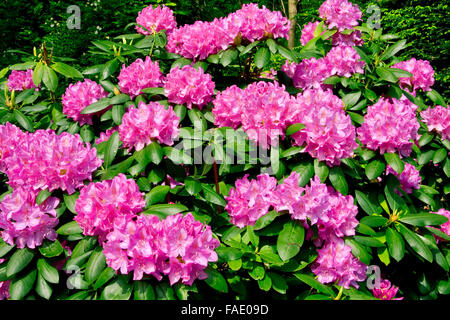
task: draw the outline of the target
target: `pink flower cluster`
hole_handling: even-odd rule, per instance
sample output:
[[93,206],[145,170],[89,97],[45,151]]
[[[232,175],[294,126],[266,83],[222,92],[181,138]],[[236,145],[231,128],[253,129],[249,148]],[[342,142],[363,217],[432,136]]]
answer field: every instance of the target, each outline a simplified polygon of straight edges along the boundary
[[194,104],[200,109],[207,104],[213,99],[215,84],[212,80],[211,75],[204,72],[202,68],[195,69],[195,68],[189,65],[185,65],[180,69],[178,66],[172,69],[166,77],[164,81],[164,89],[169,102],[177,104],[185,104],[190,110]]
[[358,137],[361,142],[369,149],[374,150],[380,149],[380,153],[399,151],[403,155],[407,156],[411,153],[412,141],[416,140],[419,127],[415,112],[417,107],[405,99],[398,100],[392,97],[392,99],[381,97],[378,102],[367,108],[367,113],[364,118],[364,122],[361,127],[357,129]]
[[323,283],[333,283],[337,281],[337,284],[347,289],[352,285],[357,288],[359,287],[358,282],[362,281],[366,279],[366,272],[367,266],[352,256],[351,247],[346,245],[342,239],[336,238],[334,240],[326,242],[326,244],[320,249],[318,249],[318,258],[313,264],[312,269],[313,273],[317,275],[317,280]]
[[436,131],[442,135],[442,139],[446,139],[450,141],[450,108],[444,107],[438,105],[432,109],[431,107],[425,110],[420,113],[422,120],[427,126],[429,131]]
[[442,208],[437,211],[438,212],[433,212],[431,213],[439,214],[448,218],[449,220],[440,226],[441,227],[441,231],[450,236],[450,215],[450,211],[447,210],[443,208]]
[[385,279],[384,279],[380,282],[380,286],[381,287],[372,289],[373,296],[382,300],[403,300],[403,297],[395,298],[396,295],[399,289],[399,288],[391,284],[389,280]]
[[[419,171],[412,165],[408,163],[405,163],[404,170],[400,175],[393,169],[388,165],[386,169],[386,174],[394,174],[398,179],[401,185],[401,187],[406,193],[411,194],[413,189],[419,189],[420,187],[421,179]],[[397,193],[401,194],[400,192]]]
[[235,42],[239,42],[243,39],[251,42],[268,37],[277,38],[282,37],[287,39],[290,26],[290,21],[286,18],[282,16],[280,12],[273,12],[269,10],[264,6],[260,9],[257,4],[244,4],[242,8],[224,18],[215,19],[211,22],[207,22],[197,21],[193,24],[180,27],[172,31],[168,36],[167,51],[179,54],[187,58],[197,60],[201,60],[226,48]]
[[133,98],[137,96],[142,93],[142,89],[153,87],[157,87],[161,86],[163,77],[159,67],[158,61],[153,62],[149,56],[147,56],[144,61],[140,58],[133,62],[127,67],[123,63],[121,71],[118,77],[120,90],[124,93],[129,95]]
[[[304,26],[304,27],[301,34],[300,43],[304,46],[311,40],[314,38],[314,33],[317,27],[320,23],[321,22],[317,21],[315,22],[310,22]],[[320,34],[322,35],[326,30],[325,30]]]
[[27,138],[27,134],[23,132],[16,126],[8,122],[4,125],[0,125],[0,171],[5,172],[7,171],[5,160],[9,157],[14,154],[16,147],[23,142]]
[[292,78],[295,87],[304,89],[313,88],[320,88],[324,89],[331,87],[322,83],[325,79],[334,75],[346,77],[350,77],[356,73],[364,73],[363,67],[365,66],[365,62],[360,60],[361,58],[354,48],[350,46],[338,46],[332,48],[325,57],[317,59],[314,57],[303,60],[297,64],[293,62],[289,63],[288,61],[283,65],[281,70],[285,72],[288,76]]
[[10,245],[15,245],[19,248],[27,247],[33,249],[38,246],[40,246],[45,238],[52,241],[56,239],[57,235],[54,228],[58,223],[55,209],[59,203],[59,199],[54,197],[47,198],[42,204],[38,205],[35,203],[38,191],[32,191],[21,188],[17,188],[10,194],[6,195],[4,199],[0,204],[0,220],[1,236],[4,241]]
[[10,91],[12,92],[13,90],[18,91],[26,90],[27,89],[36,88],[32,78],[33,76],[33,69],[29,69],[25,71],[13,70],[8,78],[7,85]]
[[329,29],[337,28],[338,31],[342,31],[346,29],[351,29],[358,25],[358,20],[361,20],[362,14],[357,5],[353,5],[352,3],[347,0],[327,0],[322,3],[319,9],[320,18],[324,19]]
[[[243,90],[235,86],[230,87],[217,95],[212,112],[215,117],[215,124],[218,126],[229,126],[235,129],[240,125],[250,139],[257,142],[262,146],[275,145],[278,141],[278,136],[284,137],[286,127],[291,116],[290,108],[291,102],[291,96],[286,92],[285,87],[275,83],[261,81],[250,84]],[[269,113],[272,116],[268,117]]]
[[394,64],[391,68],[396,68],[404,70],[409,72],[414,76],[410,77],[399,77],[399,83],[402,88],[407,90],[414,94],[417,89],[421,89],[424,91],[430,91],[431,87],[434,83],[434,71],[430,64],[430,62],[426,60],[417,60],[414,58]]
[[76,202],[75,207],[77,214],[74,220],[78,222],[85,235],[93,236],[98,235],[100,242],[103,242],[107,234],[114,228],[117,217],[121,217],[123,224],[135,217],[135,213],[141,212],[145,205],[145,200],[135,181],[131,179],[127,179],[124,174],[120,174],[111,180],[107,180],[90,184],[81,189],[80,194]]
[[[136,30],[140,33],[144,35],[149,35],[153,33],[157,33],[162,30],[166,30],[167,34],[177,27],[177,24],[172,10],[165,5],[159,6],[159,5],[155,8],[151,5],[139,12],[136,22],[140,26],[136,26]],[[141,26],[148,29],[148,31],[140,27]]]
[[195,279],[205,279],[208,275],[203,271],[210,262],[217,261],[218,257],[214,250],[220,245],[219,241],[213,237],[211,228],[195,220],[190,212],[184,216],[180,214],[169,216],[161,221],[155,215],[140,215],[134,220],[122,224],[107,235],[107,241],[104,245],[104,252],[108,266],[125,274],[131,271],[134,272],[133,280],[140,280],[146,274],[155,276],[159,280],[163,278],[161,274],[168,275],[171,286],[180,280],[184,284],[191,285]]
[[340,159],[351,157],[354,151],[358,146],[355,141],[356,133],[356,129],[353,125],[350,118],[343,109],[343,102],[329,90],[324,91],[320,89],[307,89],[294,100],[293,107],[292,123],[301,123],[306,126],[298,132],[292,135],[294,141],[293,145],[301,146],[305,144],[307,146],[301,152],[307,152],[313,157],[326,162],[331,166],[340,164]]
[[8,157],[3,159],[4,171],[7,175],[9,179],[9,185],[14,188],[23,187],[34,190],[48,189],[50,192],[56,189],[62,189],[70,194],[74,193],[76,189],[83,186],[83,181],[87,179],[92,180],[92,173],[101,165],[102,160],[97,157],[96,149],[91,147],[89,143],[84,143],[79,135],[72,135],[66,132],[58,135],[52,130],[38,130],[34,133],[27,133],[25,138],[17,142],[12,152]]
[[89,79],[84,79],[84,81],[79,81],[74,84],[70,84],[62,96],[63,113],[74,120],[79,122],[80,125],[87,124],[92,125],[92,114],[81,114],[81,111],[91,104],[95,103],[99,100],[108,96],[108,93],[104,90],[102,86]]
[[9,288],[11,280],[7,280],[7,281],[0,282],[0,300],[9,299],[10,295],[9,294]]
[[124,146],[130,150],[134,147],[137,152],[142,149],[147,145],[151,144],[156,139],[160,143],[168,145],[172,145],[174,140],[178,135],[179,116],[178,118],[170,105],[167,109],[162,105],[157,102],[150,102],[147,104],[140,102],[138,108],[130,108],[124,115],[122,119],[122,123],[118,128],[120,139],[123,143]]
[[254,180],[248,181],[248,174],[235,182],[235,187],[230,190],[229,195],[225,197],[227,204],[225,209],[229,214],[231,223],[241,228],[250,225],[254,225],[257,220],[269,212],[269,208],[275,205],[276,199],[274,196],[274,192],[277,185],[277,180],[267,174],[261,174]]

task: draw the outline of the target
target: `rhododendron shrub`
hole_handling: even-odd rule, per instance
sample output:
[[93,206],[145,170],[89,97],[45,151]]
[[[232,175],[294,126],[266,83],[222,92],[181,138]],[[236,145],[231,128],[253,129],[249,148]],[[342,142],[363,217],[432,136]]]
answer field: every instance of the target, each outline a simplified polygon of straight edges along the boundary
[[41,299],[192,299],[243,300],[247,299],[406,300],[442,299],[449,292],[450,190],[450,113],[447,102],[434,88],[433,62],[398,58],[409,49],[406,41],[375,27],[356,5],[347,0],[325,0],[313,21],[300,27],[295,49],[286,48],[291,21],[278,11],[252,3],[209,21],[197,21],[184,25],[169,5],[152,5],[142,9],[126,29],[131,33],[94,41],[86,50],[87,60],[97,62],[78,70],[79,61],[53,55],[45,44],[36,44],[36,50],[0,72],[0,166],[0,300]]

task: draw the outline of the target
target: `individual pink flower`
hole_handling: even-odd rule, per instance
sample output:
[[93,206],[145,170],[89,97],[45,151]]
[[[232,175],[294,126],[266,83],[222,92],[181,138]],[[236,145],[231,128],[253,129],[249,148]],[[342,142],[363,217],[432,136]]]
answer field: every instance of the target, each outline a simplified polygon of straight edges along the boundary
[[103,142],[108,141],[111,136],[114,132],[118,131],[118,127],[114,127],[109,129],[108,128],[105,132],[101,132],[99,138],[95,140],[95,144],[97,144],[97,145]]
[[343,109],[343,101],[333,94],[331,90],[309,89],[304,91],[302,95],[298,95],[291,107],[292,111],[292,123],[301,123],[306,126],[298,132],[292,135],[294,142],[293,144],[298,146],[307,145],[301,152],[308,152],[311,156],[332,166],[340,164],[340,159],[351,157],[354,151],[358,146],[355,140],[356,136],[356,129],[353,125],[350,118]]
[[351,251],[351,247],[346,245],[342,239],[334,238],[333,240],[326,242],[322,248],[318,250],[318,257],[312,266],[312,272],[317,275],[317,280],[323,283],[333,283],[337,281],[337,284],[343,287],[348,290],[350,286],[359,287],[358,282],[364,281],[366,278],[366,274],[367,266],[354,257]]
[[408,156],[411,152],[412,144],[416,139],[419,126],[416,116],[416,109],[418,108],[407,100],[400,100],[381,97],[378,102],[367,108],[367,113],[364,118],[364,123],[357,130],[359,140],[369,149],[374,150],[380,149],[380,153],[383,154],[386,152],[393,153],[399,151],[401,155]]
[[76,189],[84,186],[83,182],[88,179],[92,180],[92,173],[101,165],[102,160],[98,158],[96,149],[91,147],[90,143],[84,143],[79,135],[74,135],[64,132],[59,136],[52,130],[38,130],[32,134],[28,134],[28,138],[21,142],[11,156],[4,160],[8,169],[6,173],[8,177],[10,186],[14,188],[19,187],[24,187],[35,190],[48,189],[50,192],[54,190],[59,189],[66,191],[70,194],[74,193]]
[[179,116],[178,118],[170,105],[167,109],[162,105],[157,102],[150,102],[147,104],[140,102],[138,108],[130,108],[124,115],[122,119],[122,123],[118,128],[120,139],[125,147],[130,150],[134,147],[137,152],[156,139],[160,144],[173,145],[173,141],[178,135],[179,131],[178,127],[179,123]]
[[27,139],[27,133],[22,131],[16,126],[8,122],[4,125],[0,125],[0,171],[6,173],[7,169],[5,161],[8,157],[14,154],[16,148]]
[[429,131],[435,131],[442,135],[442,138],[445,139],[450,140],[450,108],[444,107],[438,105],[433,108],[429,108],[425,110],[420,113],[422,120],[427,126]]
[[248,181],[248,174],[235,182],[235,187],[230,190],[229,195],[225,197],[227,204],[225,208],[230,217],[230,222],[240,228],[250,225],[254,225],[257,220],[269,212],[270,207],[275,205],[275,200],[274,193],[277,183],[277,179],[266,174],[259,174],[256,180]]
[[283,211],[287,211],[292,215],[294,219],[305,220],[307,219],[306,213],[304,210],[304,206],[298,204],[303,194],[305,189],[299,186],[299,175],[297,172],[293,171],[290,175],[283,180],[283,183],[281,183],[276,187],[275,194],[276,200],[274,204],[274,208],[279,212]]
[[244,96],[244,90],[240,88],[235,85],[233,85],[218,93],[217,94],[213,102],[214,108],[213,106],[212,112],[214,116],[214,125],[221,127],[230,127],[236,130],[241,124],[241,115],[243,111],[242,107],[244,104],[243,98]]
[[41,245],[43,240],[46,239],[53,241],[56,239],[57,235],[54,229],[58,223],[55,209],[59,203],[59,199],[54,197],[49,197],[40,205],[36,205],[36,197],[39,191],[32,191],[21,188],[17,188],[10,194],[6,195],[0,205],[0,220],[1,238],[10,245],[15,245],[19,248],[23,248],[27,247],[33,249]]
[[358,30],[356,30],[348,34],[344,34],[340,32],[336,32],[332,37],[332,45],[335,46],[361,46],[365,43],[362,39],[362,32]]
[[[301,42],[302,46],[305,46],[308,42],[314,38],[314,33],[317,27],[320,23],[319,21],[314,21],[316,22],[310,22],[304,26],[303,30],[302,30],[300,42]],[[320,34],[322,35],[326,30],[325,30]]]
[[286,60],[284,64],[281,67],[281,71],[285,72],[286,74],[289,78],[293,78],[295,73],[296,67],[297,69],[298,64],[294,62],[290,62],[289,60]]
[[104,90],[102,86],[89,79],[84,79],[83,81],[79,81],[74,84],[70,84],[62,96],[63,113],[73,120],[78,121],[80,125],[87,124],[92,125],[92,114],[81,114],[81,111],[91,104],[95,103],[99,100],[108,96],[108,93]]
[[316,88],[328,88],[331,86],[324,85],[323,81],[334,74],[331,73],[332,67],[329,62],[326,58],[321,58],[317,59],[314,57],[311,58],[302,60],[300,63],[295,66],[295,70],[292,77],[293,83],[295,87],[303,89]]
[[167,174],[166,177],[166,181],[165,181],[160,185],[169,185],[171,189],[173,189],[178,186],[184,186],[185,184],[181,182],[176,181],[174,178]]
[[360,60],[361,58],[354,48],[350,46],[338,46],[333,48],[326,54],[327,65],[331,68],[330,75],[336,75],[346,77],[351,77],[352,74],[358,73],[363,74],[364,72],[363,68],[366,62]]
[[90,184],[81,189],[80,194],[75,204],[75,209],[77,213],[74,219],[83,230],[83,234],[91,236],[99,236],[100,242],[103,242],[107,233],[113,230],[116,217],[120,216],[126,220],[130,220],[145,207],[145,201],[143,195],[139,190],[139,188],[134,180],[126,178],[125,174],[120,174],[111,180],[106,180]]
[[11,280],[7,280],[7,281],[0,282],[0,300],[9,299],[10,295],[9,294],[9,288]]
[[138,281],[146,274],[155,276],[158,280],[162,280],[162,274],[168,275],[171,286],[181,280],[182,284],[192,285],[195,279],[205,279],[208,275],[203,271],[210,262],[217,261],[218,257],[214,250],[220,245],[219,241],[213,237],[211,228],[195,220],[190,212],[185,215],[177,214],[160,221],[156,215],[141,215],[125,224],[121,224],[107,235],[107,241],[104,245],[104,252],[108,266],[125,274],[133,270],[134,274],[133,279]]
[[450,211],[447,210],[443,208],[441,208],[437,212],[433,212],[431,213],[439,214],[448,218],[449,220],[441,225],[440,227],[442,232],[443,232],[449,236],[450,236]]
[[[136,22],[139,26],[136,26],[136,30],[140,33],[144,35],[149,35],[153,33],[157,33],[162,30],[165,30],[168,35],[172,30],[176,28],[177,26],[173,12],[170,8],[164,5],[160,6],[159,5],[155,8],[151,5],[146,7],[139,12]],[[149,30],[148,31],[140,27],[142,26]]]
[[261,81],[250,84],[245,90],[242,99],[243,104],[242,108],[241,117],[242,128],[246,133],[250,140],[257,142],[261,147],[268,148],[269,145],[276,145],[280,136],[284,138],[286,128],[291,117],[290,109],[291,97],[285,89],[284,85],[280,85],[276,82],[272,83]]
[[124,93],[129,95],[133,98],[137,96],[142,93],[142,89],[153,87],[158,87],[162,85],[162,74],[160,70],[158,61],[153,62],[149,56],[145,57],[145,61],[139,58],[127,67],[123,63],[121,71],[118,77],[120,90]]
[[391,68],[396,68],[404,70],[412,73],[412,77],[399,77],[399,83],[402,88],[407,90],[414,94],[417,89],[421,89],[424,91],[431,91],[431,86],[435,83],[434,75],[434,71],[430,64],[430,62],[426,60],[417,60],[414,58],[394,64]]
[[357,5],[353,5],[353,4],[346,0],[327,0],[322,3],[319,9],[319,14],[321,18],[325,20],[328,28],[330,29],[337,28],[339,32],[347,29],[351,29],[358,25],[358,20],[361,20],[362,14]]
[[178,66],[172,69],[166,77],[164,84],[165,93],[168,98],[169,102],[177,104],[185,104],[190,110],[195,104],[200,110],[205,105],[212,101],[214,93],[215,85],[211,79],[211,75],[204,72],[202,68],[195,69],[195,68],[189,65],[185,65],[180,69]]
[[396,295],[399,289],[400,288],[393,286],[395,285],[391,285],[390,281],[386,279],[384,279],[380,282],[380,286],[381,287],[372,289],[373,296],[382,300],[403,300],[403,297],[395,298]]
[[[415,190],[420,188],[421,179],[419,171],[412,165],[408,163],[405,163],[403,172],[399,175],[391,166],[387,165],[386,174],[390,173],[395,175],[398,179],[401,185],[401,187],[406,193],[411,194],[414,188]],[[400,194],[400,192],[396,192]]]
[[32,78],[33,76],[33,69],[29,69],[25,71],[13,70],[8,78],[7,85],[10,91],[12,92],[13,90],[18,91],[20,91],[28,89],[36,88]]

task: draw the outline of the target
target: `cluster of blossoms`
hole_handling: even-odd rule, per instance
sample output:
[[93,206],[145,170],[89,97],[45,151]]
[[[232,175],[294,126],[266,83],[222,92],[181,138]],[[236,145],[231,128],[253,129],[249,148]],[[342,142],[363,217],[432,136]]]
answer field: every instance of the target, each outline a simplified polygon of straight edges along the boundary
[[145,205],[145,201],[135,181],[131,179],[127,179],[124,174],[120,174],[111,180],[107,180],[90,184],[81,189],[80,194],[76,202],[75,207],[77,214],[74,220],[78,222],[85,235],[94,236],[98,235],[101,243],[108,233],[113,230],[117,217],[121,217],[124,223],[135,217],[135,213],[141,212]]
[[159,281],[162,277],[161,273],[168,276],[171,285],[181,280],[183,284],[191,285],[195,279],[205,279],[207,276],[204,270],[209,262],[217,261],[218,257],[214,250],[220,245],[219,241],[213,237],[211,228],[195,220],[191,213],[185,215],[179,214],[170,216],[161,221],[155,215],[141,215],[132,220],[125,223],[118,223],[112,232],[107,235],[107,240],[103,247],[107,263],[110,267],[124,274],[133,271],[133,280],[140,280],[146,274],[155,276]]
[[439,214],[448,218],[449,220],[449,221],[448,221],[440,226],[442,232],[443,232],[449,236],[450,236],[450,216],[450,211],[447,210],[443,208],[441,208],[437,212],[433,212],[431,213]]
[[[399,174],[392,168],[388,164],[386,170],[386,174],[394,174],[398,179],[401,185],[401,188],[408,194],[412,193],[412,189],[419,189],[420,187],[421,179],[419,171],[412,165],[408,163],[405,163],[403,173]],[[397,193],[402,194],[398,190]]]
[[343,31],[347,29],[351,29],[358,25],[358,20],[361,20],[362,14],[357,5],[352,3],[347,0],[327,0],[322,3],[319,9],[319,14],[320,18],[324,19],[328,28],[330,29],[337,28],[338,31]]
[[[0,282],[0,300],[9,299],[9,288],[11,280],[7,280],[7,281]],[[1,264],[3,262],[1,258],[0,261]]]
[[32,249],[41,245],[43,240],[46,239],[53,241],[56,239],[57,235],[54,229],[58,223],[57,214],[55,209],[59,203],[59,199],[54,197],[47,198],[44,202],[39,205],[36,204],[36,197],[39,191],[32,191],[21,188],[17,188],[10,194],[6,195],[4,199],[0,204],[0,219],[1,237],[5,242],[12,246],[16,244],[18,248],[23,248],[27,247]]
[[251,42],[268,37],[277,38],[288,38],[290,25],[290,21],[279,12],[272,12],[264,6],[260,9],[257,4],[244,4],[242,8],[224,18],[215,19],[211,22],[206,22],[198,21],[191,25],[186,25],[173,30],[168,36],[167,51],[176,53],[190,59],[197,59],[201,60],[226,48],[236,42],[238,43],[244,39]]
[[144,61],[140,58],[132,63],[127,67],[124,64],[118,77],[120,91],[129,95],[133,98],[137,96],[142,93],[142,89],[153,87],[158,87],[162,84],[162,80],[163,76],[160,70],[158,61],[153,62],[149,56],[147,56]]
[[276,83],[261,81],[250,84],[244,90],[233,85],[217,95],[216,99],[213,101],[214,107],[212,111],[215,117],[215,124],[218,126],[229,126],[236,129],[240,124],[250,139],[258,142],[261,146],[266,147],[277,144],[278,140],[278,136],[284,136],[291,117],[290,107],[291,103],[291,97],[284,87]]
[[38,130],[34,133],[27,134],[26,138],[16,145],[13,153],[4,160],[5,170],[9,180],[9,185],[14,188],[20,187],[24,187],[35,190],[48,189],[50,192],[56,189],[62,189],[70,194],[74,193],[76,189],[83,186],[83,181],[87,179],[92,180],[92,173],[101,165],[102,160],[97,157],[96,149],[91,147],[90,143],[84,143],[79,135],[72,135],[66,132],[58,135],[52,130]]
[[[159,6],[159,5],[155,8],[151,5],[139,12],[136,22],[138,24],[136,27],[137,32],[144,35],[148,35],[159,32],[162,30],[166,30],[167,34],[177,27],[177,24],[172,10],[165,5]],[[141,26],[147,29],[146,30],[140,27]]]
[[178,135],[179,118],[170,105],[167,109],[162,105],[157,102],[150,102],[147,104],[140,102],[138,108],[131,107],[123,116],[121,125],[118,128],[120,139],[123,143],[124,146],[130,150],[134,147],[137,152],[153,142],[153,138],[162,143],[168,145],[172,145],[174,140]]
[[450,108],[444,107],[438,105],[432,109],[431,107],[425,110],[420,113],[422,120],[427,126],[429,131],[435,131],[442,135],[442,139],[446,139],[450,141]]
[[249,181],[247,175],[236,181],[235,187],[230,190],[229,196],[225,197],[227,204],[225,208],[230,216],[230,222],[241,228],[250,225],[254,225],[257,220],[269,212],[272,207],[279,212],[286,211],[291,215],[292,219],[298,220],[308,227],[307,220],[311,225],[317,225],[319,238],[316,242],[317,246],[324,243],[323,248],[319,250],[319,257],[313,268],[313,272],[318,275],[320,282],[327,283],[339,280],[339,284],[347,288],[351,285],[357,286],[356,282],[364,280],[366,266],[351,255],[351,247],[345,245],[341,237],[346,236],[351,236],[355,234],[355,229],[358,224],[356,217],[358,211],[352,196],[344,196],[322,183],[317,176],[305,188],[299,187],[299,173],[293,173],[277,186],[277,180],[265,174],[258,175],[256,180]]
[[395,298],[396,295],[399,289],[399,288],[391,284],[389,280],[385,279],[383,279],[380,283],[380,287],[378,288],[374,288],[372,291],[374,297],[383,300],[403,300],[403,297]]
[[424,91],[431,91],[431,86],[435,83],[434,75],[434,71],[430,64],[430,62],[426,60],[417,60],[413,57],[412,59],[394,64],[391,68],[396,68],[404,70],[409,72],[414,76],[410,77],[399,77],[399,83],[402,88],[409,91],[414,94],[417,89],[421,89]]
[[79,81],[74,84],[70,84],[62,96],[63,113],[74,120],[79,122],[80,125],[87,124],[92,125],[92,114],[81,114],[81,111],[91,104],[95,103],[100,99],[107,97],[108,93],[104,90],[102,86],[89,79],[84,79],[84,81]]
[[336,75],[338,76],[349,77],[356,73],[364,73],[363,67],[365,66],[365,62],[360,60],[361,58],[354,48],[350,46],[338,46],[332,48],[327,54],[326,56],[318,59],[314,57],[303,60],[297,64],[295,62],[289,63],[288,61],[283,65],[281,70],[285,72],[288,76],[292,78],[295,87],[304,89],[313,88],[330,88],[330,86],[324,85],[323,82],[326,78]]
[[0,171],[5,172],[7,171],[7,167],[5,161],[8,158],[13,155],[17,146],[27,139],[27,133],[22,132],[18,127],[8,122],[4,125],[0,125]]
[[357,130],[359,140],[369,149],[374,150],[380,149],[380,153],[390,152],[394,153],[398,150],[403,155],[407,156],[411,153],[412,143],[410,140],[415,141],[417,137],[417,133],[420,126],[416,117],[416,111],[417,107],[406,99],[398,100],[394,98],[387,98],[381,97],[378,102],[367,108],[367,113],[364,117],[364,123]]
[[195,69],[195,68],[189,65],[185,65],[180,69],[178,66],[172,69],[166,77],[164,81],[164,89],[169,102],[177,104],[185,104],[190,110],[194,104],[200,109],[211,101],[214,95],[215,83],[213,82],[210,74],[204,72],[202,68]]
[[344,112],[342,100],[333,94],[331,90],[324,91],[320,89],[309,89],[304,91],[302,95],[298,95],[293,104],[293,109],[292,123],[303,123],[306,127],[291,136],[294,140],[293,145],[301,146],[306,143],[306,147],[301,152],[307,152],[313,157],[321,161],[326,161],[328,165],[338,165],[341,159],[351,157],[354,151],[358,146],[355,141],[356,133],[356,129],[353,125],[350,117]]
[[28,89],[36,88],[35,84],[33,82],[33,69],[29,69],[25,71],[13,70],[8,78],[7,85],[9,89],[12,93],[13,90],[17,91],[20,91]]

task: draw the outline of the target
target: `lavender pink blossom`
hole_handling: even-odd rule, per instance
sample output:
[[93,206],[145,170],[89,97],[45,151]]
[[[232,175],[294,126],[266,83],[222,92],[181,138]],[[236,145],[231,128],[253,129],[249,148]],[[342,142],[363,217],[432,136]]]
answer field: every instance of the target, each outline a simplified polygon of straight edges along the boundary
[[429,108],[421,112],[422,121],[426,124],[429,131],[435,131],[442,135],[442,139],[446,139],[450,141],[450,107],[443,107],[438,105],[433,108]]
[[351,29],[358,25],[358,20],[361,20],[362,14],[358,7],[358,5],[354,5],[350,2],[346,0],[327,0],[322,3],[319,9],[320,18],[325,19],[328,29],[337,28],[338,31],[342,31],[346,29]]
[[8,78],[7,85],[10,91],[12,92],[13,90],[18,91],[20,91],[28,89],[36,88],[32,78],[33,76],[33,69],[29,69],[25,71],[13,70]]
[[383,300],[403,300],[403,297],[395,298],[396,295],[399,289],[399,288],[392,285],[390,281],[386,279],[384,279],[380,282],[380,286],[381,287],[372,289],[373,296],[376,298]]
[[386,174],[394,174],[398,179],[401,185],[401,187],[406,193],[411,194],[414,188],[415,190],[420,188],[421,179],[419,171],[412,165],[408,163],[405,163],[403,172],[399,175],[391,166],[387,165]]
[[424,91],[431,91],[431,86],[435,83],[434,75],[434,71],[429,61],[425,60],[418,60],[412,57],[412,59],[394,64],[391,68],[396,68],[404,70],[409,72],[414,76],[410,77],[399,77],[399,83],[402,88],[407,90],[414,94],[417,89],[421,89]]
[[[160,5],[154,8],[150,5],[139,12],[136,22],[137,23],[136,30],[140,33],[144,35],[148,35],[160,32],[161,30],[165,30],[168,35],[172,30],[176,28],[177,26],[173,12],[170,8],[164,5],[160,6]],[[147,29],[147,30],[140,27],[141,26]]]

